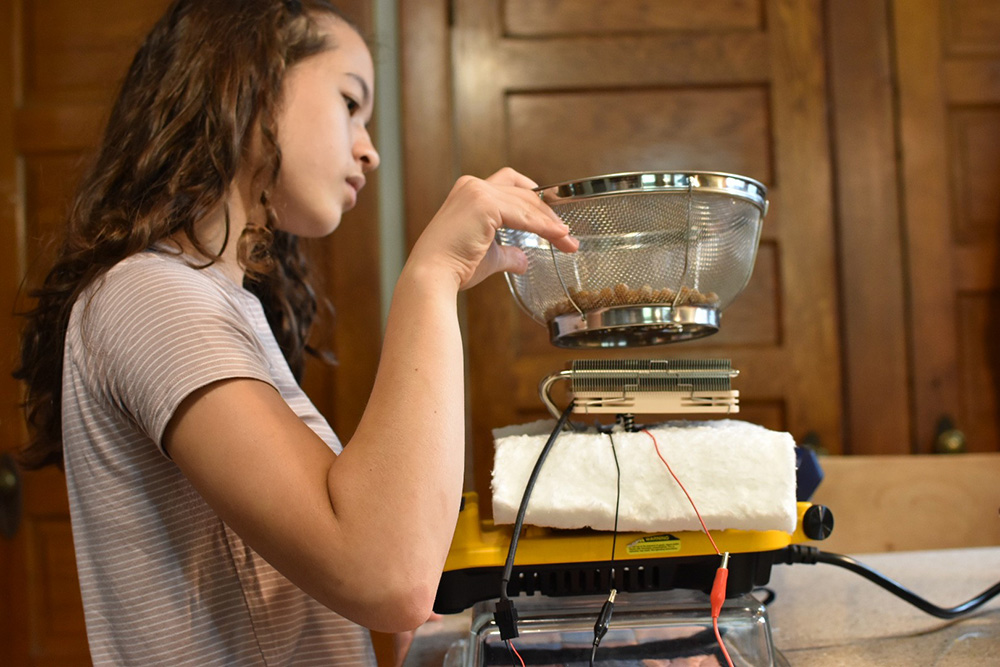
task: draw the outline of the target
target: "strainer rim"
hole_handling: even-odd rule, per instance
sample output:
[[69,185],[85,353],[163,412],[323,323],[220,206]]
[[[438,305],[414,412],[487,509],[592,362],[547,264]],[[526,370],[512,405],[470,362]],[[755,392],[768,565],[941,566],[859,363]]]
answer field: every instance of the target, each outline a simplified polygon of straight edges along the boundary
[[533,188],[544,201],[551,205],[597,197],[641,193],[692,191],[723,193],[742,198],[756,205],[764,213],[767,207],[766,193],[768,189],[759,181],[739,174],[713,171],[686,170],[682,171],[640,171],[615,173],[565,181]]

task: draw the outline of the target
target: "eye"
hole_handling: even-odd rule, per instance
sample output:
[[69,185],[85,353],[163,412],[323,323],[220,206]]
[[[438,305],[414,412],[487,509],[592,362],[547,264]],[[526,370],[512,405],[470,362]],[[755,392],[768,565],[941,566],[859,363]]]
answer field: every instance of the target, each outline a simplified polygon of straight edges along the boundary
[[346,94],[342,96],[345,102],[350,115],[353,115],[360,110],[361,106],[357,101],[350,96]]

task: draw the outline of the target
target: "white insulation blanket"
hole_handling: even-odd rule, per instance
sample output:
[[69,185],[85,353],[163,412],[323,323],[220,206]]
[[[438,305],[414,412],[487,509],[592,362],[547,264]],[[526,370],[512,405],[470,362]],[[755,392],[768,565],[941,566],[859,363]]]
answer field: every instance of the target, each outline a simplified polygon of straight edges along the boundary
[[[797,525],[794,441],[790,434],[772,431],[747,422],[723,420],[698,422],[670,422],[650,428],[662,454],[693,499],[709,529],[777,530],[792,533]],[[589,527],[598,530],[613,530],[616,498],[616,467],[608,434],[563,432],[558,438],[542,467],[528,505],[525,524],[566,529]],[[643,532],[702,530],[690,503],[656,452],[652,438],[644,432],[616,431],[613,436],[621,473],[621,491],[618,530]],[[555,422],[537,422],[522,426],[495,430],[495,460],[492,481],[494,521],[498,524],[513,524],[530,473]]]

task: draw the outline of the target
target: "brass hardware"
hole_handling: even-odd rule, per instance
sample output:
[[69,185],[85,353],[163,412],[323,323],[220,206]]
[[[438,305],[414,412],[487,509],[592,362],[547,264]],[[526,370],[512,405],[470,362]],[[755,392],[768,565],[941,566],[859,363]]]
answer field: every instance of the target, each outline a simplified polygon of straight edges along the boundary
[[15,492],[17,487],[17,479],[12,470],[2,470],[0,473],[0,495],[7,496]]
[[19,527],[22,511],[22,498],[20,478],[17,466],[12,456],[5,452],[0,457],[0,536],[7,539],[12,539]]
[[934,444],[934,452],[938,454],[958,454],[967,452],[967,443],[965,433],[956,428],[953,421],[949,416],[945,415],[939,419],[937,427],[937,433]]

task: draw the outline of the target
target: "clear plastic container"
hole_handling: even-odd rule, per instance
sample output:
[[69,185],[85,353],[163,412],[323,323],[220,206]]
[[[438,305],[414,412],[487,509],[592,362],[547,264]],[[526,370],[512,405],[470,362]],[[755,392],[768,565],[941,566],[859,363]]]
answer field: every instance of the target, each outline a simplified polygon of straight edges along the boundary
[[[716,656],[720,665],[725,664],[713,630],[708,596],[698,592],[670,591],[651,593],[619,593],[609,628],[596,653],[595,664],[648,665],[651,660],[669,660],[671,665],[702,664],[705,657]],[[606,597],[592,596],[565,598],[519,597],[515,601],[519,617],[519,635],[512,643],[527,665],[589,665],[593,639],[593,626]],[[766,608],[752,596],[744,595],[726,601],[719,619],[720,632],[734,666],[769,667],[786,663],[777,656],[773,646]],[[493,601],[474,606],[469,636],[450,648],[444,663],[448,667],[509,667],[511,655],[493,620]]]

